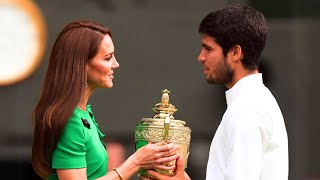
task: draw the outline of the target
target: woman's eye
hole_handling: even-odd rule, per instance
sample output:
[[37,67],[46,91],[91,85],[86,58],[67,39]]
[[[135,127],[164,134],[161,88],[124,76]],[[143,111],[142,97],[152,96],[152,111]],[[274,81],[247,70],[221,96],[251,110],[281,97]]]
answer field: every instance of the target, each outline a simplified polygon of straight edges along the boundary
[[113,58],[111,57],[107,57],[109,58],[105,58],[105,60],[109,61]]

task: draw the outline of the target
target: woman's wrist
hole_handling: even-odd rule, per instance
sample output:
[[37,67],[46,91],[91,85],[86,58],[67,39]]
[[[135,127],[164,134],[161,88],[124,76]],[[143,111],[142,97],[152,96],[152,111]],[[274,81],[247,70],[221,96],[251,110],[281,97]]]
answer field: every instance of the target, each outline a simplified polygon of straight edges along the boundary
[[122,175],[118,169],[117,168],[113,168],[113,170],[117,173],[119,178],[121,179],[119,180],[124,180],[123,176]]
[[136,158],[135,154],[134,154],[130,156],[122,165],[117,168],[116,168],[118,172],[116,173],[120,174],[118,173],[119,171],[123,179],[128,179],[136,173],[137,173],[140,167],[137,159]]
[[131,167],[137,171],[139,170],[140,166],[139,160],[138,159],[136,153],[135,153],[131,155],[128,159],[130,163],[130,165],[131,163],[133,167]]

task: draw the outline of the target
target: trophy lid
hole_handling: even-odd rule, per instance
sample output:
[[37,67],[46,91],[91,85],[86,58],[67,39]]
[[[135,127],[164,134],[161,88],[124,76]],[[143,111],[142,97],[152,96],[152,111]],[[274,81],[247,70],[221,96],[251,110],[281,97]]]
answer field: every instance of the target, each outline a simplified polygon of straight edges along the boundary
[[152,117],[155,118],[160,119],[164,119],[165,117],[169,117],[171,119],[176,119],[173,116],[173,115],[177,110],[174,105],[170,104],[169,101],[169,95],[170,91],[166,89],[162,90],[162,94],[163,92],[161,99],[161,103],[156,103],[152,109],[156,114]]

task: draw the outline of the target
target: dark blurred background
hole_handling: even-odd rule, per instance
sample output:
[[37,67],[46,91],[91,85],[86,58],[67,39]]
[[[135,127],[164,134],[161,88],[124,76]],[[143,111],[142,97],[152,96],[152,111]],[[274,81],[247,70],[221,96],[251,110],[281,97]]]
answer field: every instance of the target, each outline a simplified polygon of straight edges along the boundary
[[163,0],[159,1],[149,0],[36,0],[35,2],[41,10],[47,26],[47,38],[46,51],[40,65],[33,74],[23,81],[12,85],[0,87],[0,109],[1,115],[0,138],[0,163],[1,179],[38,179],[31,166],[32,121],[31,116],[34,107],[37,103],[48,63],[49,54],[56,37],[65,24],[71,21],[81,19],[91,19],[112,28],[117,60],[120,64],[120,68],[115,72],[114,89],[99,89],[93,95],[90,101],[100,128],[107,136],[106,141],[118,141],[126,148],[126,157],[134,152],[134,126],[144,117],[149,117],[153,116],[152,106],[160,101],[161,91],[166,88],[171,91],[170,100],[178,110],[175,114],[175,118],[186,121],[188,126],[192,128],[192,134],[187,171],[193,179],[198,180],[205,179],[206,165],[211,141],[226,107],[224,91],[227,89],[222,85],[210,85],[206,82],[202,68],[196,59],[201,47],[200,36],[197,31],[199,23],[206,14],[230,4],[237,3],[252,5],[265,14],[270,28],[269,33],[269,38],[262,56],[261,70],[266,84],[276,97],[284,116],[288,134],[289,144],[290,167],[289,180],[320,179],[320,156],[319,131],[318,106],[320,87],[318,83],[320,62],[318,54],[320,39],[320,0],[270,0],[266,1],[256,0],[175,0]]

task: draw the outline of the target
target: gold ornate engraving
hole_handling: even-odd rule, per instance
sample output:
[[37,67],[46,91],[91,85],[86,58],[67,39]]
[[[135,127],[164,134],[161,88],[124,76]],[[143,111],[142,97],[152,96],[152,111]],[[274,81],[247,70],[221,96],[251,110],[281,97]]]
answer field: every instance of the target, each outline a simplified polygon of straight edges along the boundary
[[[151,127],[147,128],[145,127],[141,127],[140,129],[138,126],[135,132],[135,137],[136,141],[143,141],[154,142],[158,142],[162,141],[163,137],[163,128],[155,127]],[[176,129],[170,128],[168,139],[168,142],[179,143],[186,144],[190,144],[191,135],[191,131],[188,129],[187,128],[183,130],[184,129]]]

